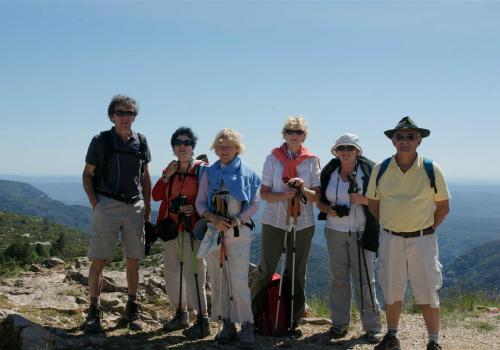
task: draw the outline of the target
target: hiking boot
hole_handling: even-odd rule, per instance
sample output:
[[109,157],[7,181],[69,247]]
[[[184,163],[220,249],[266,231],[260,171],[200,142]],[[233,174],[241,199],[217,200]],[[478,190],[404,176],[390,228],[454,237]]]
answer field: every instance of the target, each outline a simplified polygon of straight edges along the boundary
[[290,330],[290,335],[293,337],[300,338],[302,335],[302,330],[299,326],[299,325],[298,321],[293,321],[292,326],[292,327]]
[[232,341],[233,340],[237,339],[237,331],[234,323],[233,323],[229,320],[224,319],[223,322],[223,328],[221,332],[220,333],[216,335],[215,340],[219,342],[221,344],[226,344]]
[[426,350],[442,350],[442,348],[438,343],[434,341],[429,341],[427,345]]
[[190,328],[186,329],[182,332],[184,336],[188,338],[189,339],[199,339],[204,338],[210,335],[211,331],[208,317],[206,316],[200,316],[200,314],[197,318],[196,322]]
[[189,315],[187,310],[183,310],[177,309],[175,314],[173,318],[165,323],[163,326],[163,330],[167,332],[170,332],[187,328],[189,327]]
[[382,338],[380,334],[376,332],[367,332],[364,334],[364,338],[371,344],[376,344],[380,342]]
[[[342,328],[341,326],[335,325],[331,327],[330,326],[329,332],[330,336],[335,339],[339,339],[344,337],[347,335],[348,331],[348,329],[346,328]],[[376,342],[378,343],[380,340],[380,339]]]
[[388,333],[387,333],[379,344],[374,347],[374,350],[401,350],[400,347],[400,343],[399,339],[392,335]]
[[132,330],[137,331],[142,330],[144,325],[139,316],[140,307],[139,303],[128,301],[125,308],[124,312],[122,316],[119,320],[117,326],[120,327],[124,327],[128,326]]
[[104,331],[102,327],[101,322],[103,317],[103,313],[102,309],[100,305],[90,305],[89,307],[87,316],[84,323],[83,322],[82,328],[84,333],[103,333]]
[[241,348],[242,347],[246,349],[250,349],[253,348],[255,341],[254,333],[253,324],[249,322],[245,322],[241,324],[241,329],[239,335]]

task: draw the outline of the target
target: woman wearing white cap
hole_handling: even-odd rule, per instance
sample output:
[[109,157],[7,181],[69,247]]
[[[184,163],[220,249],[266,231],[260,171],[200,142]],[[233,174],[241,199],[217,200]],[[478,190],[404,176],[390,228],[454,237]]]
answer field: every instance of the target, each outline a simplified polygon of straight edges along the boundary
[[381,340],[379,334],[381,330],[380,310],[375,293],[374,264],[375,255],[378,248],[378,239],[379,227],[378,223],[368,210],[368,199],[364,195],[367,189],[370,176],[374,163],[368,159],[362,156],[362,148],[358,137],[350,133],[344,133],[338,138],[330,151],[335,157],[321,170],[321,192],[320,201],[317,205],[321,212],[318,219],[327,221],[325,228],[325,237],[329,253],[331,279],[329,301],[332,317],[332,326],[329,333],[335,338],[342,338],[347,334],[350,321],[351,309],[351,288],[354,287],[357,306],[361,313],[361,319],[366,339],[371,343],[377,343]]

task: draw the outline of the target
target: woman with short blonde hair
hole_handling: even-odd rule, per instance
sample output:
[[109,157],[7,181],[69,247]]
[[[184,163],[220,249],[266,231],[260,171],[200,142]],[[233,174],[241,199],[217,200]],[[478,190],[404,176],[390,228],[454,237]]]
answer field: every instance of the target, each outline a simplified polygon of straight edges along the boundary
[[246,146],[242,143],[241,136],[239,132],[233,129],[225,128],[218,132],[213,141],[210,147],[210,149],[215,151],[218,145],[222,140],[226,140],[233,143],[236,148],[238,156],[245,152]]
[[308,126],[307,122],[303,116],[299,115],[291,115],[287,117],[287,118],[282,129],[282,133],[283,137],[284,137],[287,130],[292,129],[302,130],[304,133],[304,141],[307,136],[308,130]]
[[[260,184],[260,177],[241,160],[240,155],[245,148],[237,131],[232,129],[223,129],[217,134],[211,147],[219,158],[214,164],[206,169],[202,177],[196,201],[196,209],[201,216],[209,221],[207,230],[200,247],[199,256],[206,257],[209,277],[211,284],[211,316],[213,320],[223,320],[223,329],[216,337],[219,343],[228,343],[238,338],[235,323],[241,323],[240,343],[245,346],[250,346],[254,345],[253,319],[248,281],[248,271],[253,224],[250,218],[258,211],[258,191]],[[225,260],[222,267],[218,264]]]
[[[294,286],[293,323],[290,330],[294,335],[299,335],[300,331],[297,327],[299,319],[304,316],[305,306],[305,278],[307,262],[312,238],[315,230],[312,204],[319,194],[320,182],[320,167],[318,158],[303,146],[308,130],[306,119],[299,115],[293,115],[286,118],[282,133],[285,142],[279,147],[273,149],[266,159],[263,168],[261,195],[266,204],[261,220],[262,226],[262,244],[260,265],[256,272],[251,286],[252,296],[252,306],[254,314],[257,318],[261,308],[262,301],[261,297],[272,277],[276,269],[284,244],[287,246],[286,266],[289,273],[284,277],[289,286]],[[293,216],[297,216],[294,228],[290,230],[290,226],[293,222]],[[292,284],[291,277],[294,271],[294,280]],[[267,330],[262,329],[260,331],[266,334]]]

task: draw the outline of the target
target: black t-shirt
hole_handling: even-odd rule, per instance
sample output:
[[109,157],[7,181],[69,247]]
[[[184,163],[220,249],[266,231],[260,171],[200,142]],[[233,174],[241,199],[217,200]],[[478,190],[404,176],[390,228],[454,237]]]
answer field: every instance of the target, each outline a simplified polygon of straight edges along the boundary
[[94,177],[96,191],[106,193],[118,195],[131,196],[141,194],[142,190],[141,181],[143,166],[151,161],[151,155],[145,138],[142,134],[142,146],[139,136],[136,132],[132,131],[132,137],[125,141],[115,132],[114,128],[111,129],[113,149],[104,149],[112,145],[106,141],[102,133],[94,136],[89,146],[85,160],[88,163],[96,166]]

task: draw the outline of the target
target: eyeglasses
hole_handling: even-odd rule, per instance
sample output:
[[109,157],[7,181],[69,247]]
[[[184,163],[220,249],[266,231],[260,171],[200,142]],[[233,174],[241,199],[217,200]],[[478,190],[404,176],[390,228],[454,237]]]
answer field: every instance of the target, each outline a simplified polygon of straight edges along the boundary
[[291,135],[294,134],[299,135],[303,135],[304,133],[304,131],[299,129],[286,129],[285,132],[285,134]]
[[186,140],[176,139],[174,142],[174,146],[182,146],[180,145],[189,146],[193,146],[194,144],[192,140]]
[[227,151],[232,150],[234,147],[234,145],[217,145],[216,148],[220,150]]
[[136,112],[134,111],[114,110],[114,115],[118,116],[119,117],[123,117],[127,116],[128,117],[132,117],[136,116]]
[[396,134],[395,137],[396,141],[414,141],[416,138],[415,134]]
[[352,151],[356,150],[356,147],[352,145],[341,145],[335,148],[336,151],[343,151],[347,150],[348,151]]

